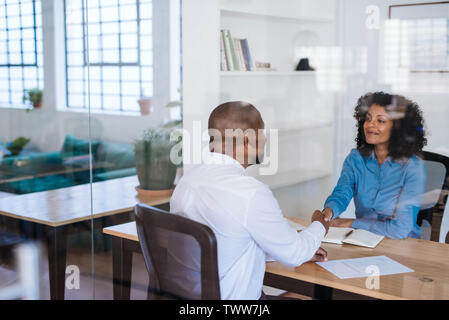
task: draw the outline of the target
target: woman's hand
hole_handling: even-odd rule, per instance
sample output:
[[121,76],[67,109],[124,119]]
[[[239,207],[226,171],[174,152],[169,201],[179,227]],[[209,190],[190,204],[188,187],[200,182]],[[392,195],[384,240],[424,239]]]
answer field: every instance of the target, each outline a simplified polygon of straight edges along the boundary
[[330,221],[332,219],[333,215],[333,211],[330,207],[326,207],[322,212],[322,213],[325,217],[325,221]]
[[337,218],[333,220],[331,220],[330,225],[332,227],[342,227],[340,228],[347,227],[347,228],[351,227],[354,220],[354,219]]

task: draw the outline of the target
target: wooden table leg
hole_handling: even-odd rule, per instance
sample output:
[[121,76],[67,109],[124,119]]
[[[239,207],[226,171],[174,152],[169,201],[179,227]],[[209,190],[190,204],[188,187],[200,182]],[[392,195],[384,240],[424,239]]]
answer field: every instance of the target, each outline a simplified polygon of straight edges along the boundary
[[125,245],[126,239],[116,237],[112,237],[112,244],[113,266],[113,296],[114,300],[129,300],[130,298],[131,281],[132,263],[132,251],[126,250]]
[[61,227],[56,227],[48,229],[47,233],[48,253],[49,273],[50,293],[51,300],[64,300],[65,288],[65,276],[66,262],[67,240],[67,228],[63,226]]

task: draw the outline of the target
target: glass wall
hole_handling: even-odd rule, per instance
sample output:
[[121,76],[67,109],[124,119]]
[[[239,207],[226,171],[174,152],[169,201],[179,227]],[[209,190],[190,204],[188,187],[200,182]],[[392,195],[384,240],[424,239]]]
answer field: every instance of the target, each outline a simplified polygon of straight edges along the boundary
[[[113,273],[117,272],[113,255],[113,237],[102,232],[104,228],[134,220],[133,206],[140,202],[168,209],[169,196],[179,167],[170,161],[170,149],[177,141],[170,141],[170,133],[181,126],[181,2],[157,0],[1,0],[0,5],[0,176],[0,299],[110,299],[114,298]],[[141,254],[133,258],[134,272],[131,285],[131,299],[146,299],[148,284],[147,271]],[[154,190],[166,190],[165,194],[154,195]],[[15,290],[22,284],[32,289]],[[16,257],[15,250],[24,253]]]
[[[413,101],[418,106],[416,131],[403,137],[411,145],[418,134],[426,133],[422,150],[449,157],[448,128],[449,106],[449,3],[421,1],[411,4],[404,0],[277,0],[195,0],[0,0],[0,299],[147,299],[150,280],[137,237],[134,206],[141,203],[168,210],[170,197],[182,174],[203,160],[204,153],[209,151],[208,118],[213,109],[224,102],[243,101],[254,105],[261,113],[267,138],[264,160],[260,166],[250,166],[245,172],[269,186],[285,217],[309,221],[315,209],[322,210],[340,177],[345,159],[357,145],[358,127],[354,115],[359,98],[371,92],[384,92]],[[433,174],[428,174],[423,203],[429,210],[412,219],[420,228],[420,239],[444,242],[449,225],[449,214],[445,214],[447,192],[434,185]],[[352,201],[342,210],[341,219],[356,219],[356,207]],[[267,288],[265,293],[278,294],[275,288]]]
[[[332,174],[334,169],[335,113],[336,95],[340,81],[340,70],[336,64],[341,58],[341,53],[336,46],[336,4],[333,0],[314,5],[311,1],[282,1],[278,3],[263,1],[257,7],[246,2],[220,1],[220,14],[219,31],[222,53],[220,62],[218,103],[240,100],[253,104],[260,112],[264,121],[268,141],[264,165],[249,167],[247,172],[265,183],[271,188],[283,211],[284,215],[292,217],[309,217],[314,210],[322,206],[326,194],[331,191]],[[230,45],[233,45],[237,60],[226,60]]]
[[[407,150],[399,148],[390,155],[394,161],[414,155],[423,159],[427,152],[448,156],[447,130],[448,108],[448,4],[412,5],[405,1],[363,1],[353,0],[331,1],[256,1],[202,1],[201,6],[208,16],[196,17],[196,23],[210,28],[202,30],[187,13],[196,6],[186,7],[183,19],[183,39],[192,46],[184,46],[184,128],[191,134],[190,139],[199,143],[184,154],[184,170],[201,159],[201,152],[209,148],[206,130],[208,116],[214,108],[224,102],[241,101],[250,103],[260,111],[268,138],[263,165],[247,167],[246,172],[269,186],[285,216],[297,218],[307,224],[315,210],[323,210],[340,177],[343,183],[350,173],[342,171],[344,161],[357,146],[358,120],[365,123],[366,118],[354,117],[359,98],[370,92],[383,92],[394,96],[387,106],[397,111],[389,114],[396,127],[403,118],[399,145],[404,144]],[[420,202],[423,197],[420,213],[416,205],[407,223],[418,231],[412,236],[424,239],[444,242],[448,223],[443,217],[447,195],[440,182],[444,181],[444,174],[436,175],[429,163],[426,173],[428,180],[415,183],[417,194],[410,200]],[[343,227],[357,226],[356,206],[352,200],[338,209]],[[418,110],[411,122],[405,122],[411,114],[404,114],[403,103],[406,99],[412,101],[410,110]],[[382,205],[390,213],[396,212],[394,204],[380,201],[376,205]],[[404,235],[397,229],[398,233],[384,233],[388,237],[412,237],[411,231]],[[353,192],[369,193],[375,200],[377,187],[374,183],[368,190]],[[369,211],[381,210],[376,206],[369,206]],[[361,222],[359,227],[375,231]],[[368,219],[384,219],[371,215]],[[375,168],[381,166],[374,160]]]
[[[415,5],[405,1],[356,1],[346,0],[339,3],[338,43],[343,55],[341,62],[343,76],[336,106],[336,114],[337,120],[335,148],[336,179],[346,156],[356,144],[354,140],[357,134],[353,114],[358,98],[369,92],[381,91],[402,96],[413,102],[422,113],[414,119],[424,121],[416,126],[424,135],[425,140],[416,136],[411,130],[404,139],[411,145],[424,145],[422,150],[445,156],[449,156],[449,145],[447,141],[447,119],[449,119],[448,98],[449,80],[448,75],[449,59],[448,50],[449,4],[419,1]],[[422,229],[421,238],[444,242],[448,221],[442,219],[447,197],[444,189],[440,196],[441,186],[432,187],[431,184],[445,177],[435,173],[432,168],[432,164],[426,162],[427,170],[427,181],[421,209],[433,207],[433,213],[419,214],[417,220]],[[346,216],[354,217],[354,208],[352,202]],[[431,196],[432,192],[436,192],[437,196]],[[425,153],[420,155],[421,158],[426,157]],[[353,66],[364,66],[358,69]]]

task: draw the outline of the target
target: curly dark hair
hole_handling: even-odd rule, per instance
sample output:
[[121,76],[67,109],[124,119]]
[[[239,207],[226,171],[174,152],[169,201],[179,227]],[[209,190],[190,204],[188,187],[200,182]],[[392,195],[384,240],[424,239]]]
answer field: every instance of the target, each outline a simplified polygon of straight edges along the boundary
[[398,95],[393,95],[382,92],[366,93],[358,99],[354,112],[354,117],[357,121],[357,136],[355,140],[360,153],[367,156],[371,154],[374,146],[367,143],[363,128],[367,112],[373,104],[379,105],[384,107],[393,120],[393,125],[388,147],[389,155],[393,160],[397,160],[405,158],[409,158],[413,155],[417,155],[427,143],[427,139],[425,138],[424,121],[420,108],[417,104],[402,96]]

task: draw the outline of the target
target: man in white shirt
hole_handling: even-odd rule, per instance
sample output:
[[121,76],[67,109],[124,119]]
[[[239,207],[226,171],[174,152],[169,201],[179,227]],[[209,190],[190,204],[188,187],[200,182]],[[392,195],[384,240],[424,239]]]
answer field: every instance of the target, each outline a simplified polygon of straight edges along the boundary
[[[312,215],[312,224],[300,233],[290,227],[270,189],[265,184],[246,174],[245,169],[249,166],[262,161],[265,142],[264,123],[258,110],[252,105],[242,102],[229,102],[216,107],[209,117],[210,153],[202,164],[194,166],[179,180],[170,202],[170,211],[206,225],[212,229],[217,239],[218,263],[221,299],[259,299],[263,296],[262,289],[266,258],[269,257],[290,266],[297,266],[308,261],[327,261],[327,253],[319,246],[329,227],[329,223],[319,210]],[[254,130],[260,134],[254,135]]]

